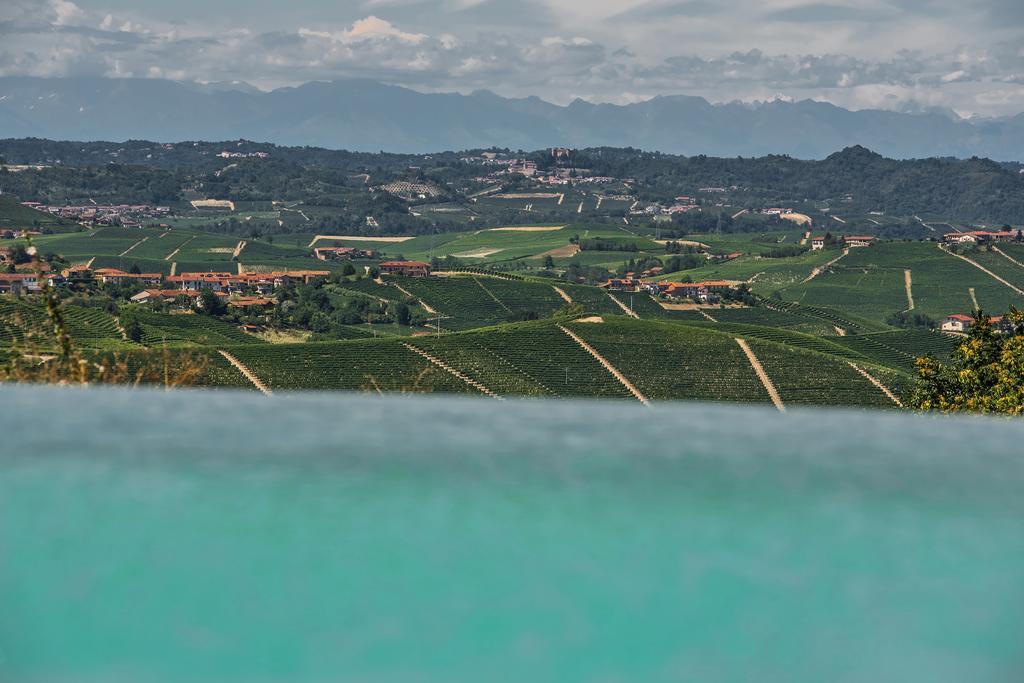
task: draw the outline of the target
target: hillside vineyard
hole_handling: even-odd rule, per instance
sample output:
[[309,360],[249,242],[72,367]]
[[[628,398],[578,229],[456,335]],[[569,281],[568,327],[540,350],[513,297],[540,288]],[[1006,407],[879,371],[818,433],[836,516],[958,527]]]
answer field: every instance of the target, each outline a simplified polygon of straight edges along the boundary
[[54,304],[73,347],[100,365],[129,368],[133,377],[166,376],[175,367],[188,367],[195,385],[283,394],[305,391],[459,394],[489,400],[524,398],[598,398],[647,404],[678,400],[758,404],[782,410],[810,405],[900,410],[915,387],[918,358],[950,359],[980,309],[989,314],[997,333],[1013,333],[1005,314],[1024,303],[1024,178],[1016,166],[981,160],[893,161],[856,147],[812,163],[781,157],[750,159],[687,158],[617,149],[479,150],[431,155],[361,154],[250,143],[56,143],[36,139],[0,142],[5,193],[0,196],[0,346],[8,358],[57,358],[63,347],[54,333]]

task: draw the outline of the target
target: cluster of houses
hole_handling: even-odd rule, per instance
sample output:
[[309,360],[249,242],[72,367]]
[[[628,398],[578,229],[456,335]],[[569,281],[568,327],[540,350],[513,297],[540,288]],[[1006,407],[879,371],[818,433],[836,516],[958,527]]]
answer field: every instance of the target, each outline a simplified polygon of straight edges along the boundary
[[[963,314],[954,314],[947,317],[941,322],[941,331],[961,334],[965,334],[969,332],[974,323],[974,317]],[[991,316],[987,319],[997,334],[1014,334],[1014,325],[1007,316]]]
[[216,155],[217,157],[227,159],[255,158],[264,159],[269,158],[270,154],[266,152],[259,151],[255,152],[238,152],[222,151]]
[[1024,233],[1020,230],[1005,230],[1001,231],[974,231],[949,233],[944,235],[944,241],[948,243],[959,244],[979,244],[995,242],[1003,242],[1020,241],[1024,240]]
[[717,303],[725,292],[735,290],[738,286],[738,282],[722,280],[706,281],[690,283],[680,282],[646,282],[633,278],[613,278],[597,286],[608,291],[621,292],[644,292],[672,300],[695,299],[705,303]]
[[100,268],[92,269],[84,265],[75,265],[56,273],[48,270],[0,274],[0,292],[16,294],[36,292],[41,289],[43,280],[56,287],[74,283],[87,283],[94,282],[112,286],[134,284],[145,288],[149,294],[137,300],[141,301],[159,297],[174,299],[181,295],[196,296],[204,289],[210,289],[219,294],[230,296],[254,292],[263,295],[271,294],[281,287],[296,284],[306,284],[325,279],[330,275],[330,271],[296,270],[286,272],[252,273],[245,274],[204,272],[188,273],[166,276],[161,273],[132,273],[113,268]]
[[[877,243],[877,238],[873,236],[859,235],[845,235],[834,238],[846,248],[865,248],[870,247]],[[828,241],[828,236],[812,236],[811,241],[811,247],[813,251],[824,250]]]
[[95,205],[57,206],[47,205],[37,202],[28,201],[21,204],[27,207],[54,216],[79,222],[86,222],[98,225],[129,227],[141,227],[141,219],[149,218],[153,219],[165,217],[171,213],[171,209],[167,207],[144,205]]
[[376,257],[377,253],[372,250],[367,250],[351,247],[320,247],[313,250],[315,258],[322,261],[337,260],[372,259]]

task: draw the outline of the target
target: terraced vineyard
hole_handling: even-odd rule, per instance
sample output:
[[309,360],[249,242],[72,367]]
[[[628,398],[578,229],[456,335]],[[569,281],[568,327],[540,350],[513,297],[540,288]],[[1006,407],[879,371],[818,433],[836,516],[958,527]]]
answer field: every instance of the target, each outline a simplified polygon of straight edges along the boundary
[[242,344],[257,344],[262,342],[258,338],[243,332],[236,326],[209,316],[194,314],[181,314],[171,315],[147,312],[139,312],[138,318],[144,330],[142,341],[146,346],[210,346],[217,347]]
[[833,343],[846,347],[880,364],[910,372],[914,371],[916,358],[931,355],[940,360],[947,360],[958,342],[955,338],[935,332],[923,330],[903,330],[899,331],[834,338]]
[[862,333],[884,331],[891,329],[888,325],[851,314],[845,311],[840,311],[830,307],[805,305],[793,302],[770,301],[764,305],[772,309],[806,317],[851,332]]
[[[41,304],[24,302],[0,297],[0,344],[24,343],[28,342],[43,348],[53,348],[52,326],[46,313]],[[124,340],[114,318],[101,309],[66,306],[64,313],[69,332],[77,345],[82,348],[99,349],[122,349],[136,346]]]
[[453,330],[462,330],[506,322],[514,313],[533,312],[545,318],[566,304],[549,285],[530,282],[515,282],[480,276],[458,276],[447,278],[395,278],[393,282],[408,291],[444,316],[441,321],[442,328]]
[[[1024,267],[1019,266],[1002,254],[982,249],[974,253],[966,254],[970,259],[978,263],[1020,290],[1024,291]],[[1024,307],[1024,297],[1018,294],[1016,303],[1017,307]],[[1003,310],[997,310],[993,312],[1003,313]]]
[[822,405],[891,408],[895,405],[886,395],[847,363],[833,357],[790,349],[777,344],[757,341],[749,343],[786,405]]
[[547,395],[564,397],[629,398],[629,392],[580,346],[550,322],[502,326],[497,328],[434,338],[414,339],[413,344],[435,354],[499,394]]
[[780,328],[811,334],[830,335],[834,333],[834,326],[825,320],[798,313],[759,306],[751,308],[732,308],[715,310],[710,312],[715,319],[723,323],[735,323]]
[[[804,302],[820,307],[824,304],[852,314],[882,322],[889,314],[909,308],[902,281],[903,271],[910,270],[912,274],[915,311],[939,319],[953,313],[965,313],[972,310],[973,304],[969,291],[973,289],[980,305],[987,310],[1006,311],[1011,304],[1024,305],[1024,299],[1002,284],[971,265],[940,250],[936,243],[911,243],[893,242],[879,244],[870,248],[854,249],[829,273],[824,274],[805,284],[789,288],[782,292],[784,299]],[[986,254],[982,257],[988,262],[990,257],[1000,271],[1013,264],[997,254]]]
[[[159,351],[130,351],[117,354],[116,361],[123,362],[128,366],[129,373],[136,376],[145,369],[160,375],[165,367],[169,370],[172,376],[175,371],[181,369],[186,363],[195,362],[201,363],[205,368],[197,386],[212,389],[232,389],[249,390],[253,389],[252,383],[218,352],[209,350],[163,349]],[[109,354],[101,354],[96,358],[108,363],[113,360]]]
[[904,268],[852,267],[836,265],[831,272],[825,273],[806,283],[787,288],[782,295],[787,299],[804,305],[838,307],[845,312],[882,320],[889,314],[907,309],[908,305],[904,281]]
[[715,323],[701,320],[686,325],[715,331],[752,340],[759,340],[775,342],[799,349],[807,350],[839,357],[858,362],[869,361],[868,357],[836,342],[840,337],[825,338],[820,336],[806,334],[791,330],[738,323]]
[[628,378],[651,400],[673,400],[730,401],[748,403],[768,403],[770,398],[740,347],[729,336],[701,329],[662,323],[637,323],[619,319],[610,319],[602,324],[572,324],[572,329],[591,345]]
[[374,340],[283,345],[251,345],[232,348],[230,352],[243,363],[273,390],[337,390],[383,392],[429,392],[466,393],[474,391],[471,387],[403,346],[399,340],[380,339]]

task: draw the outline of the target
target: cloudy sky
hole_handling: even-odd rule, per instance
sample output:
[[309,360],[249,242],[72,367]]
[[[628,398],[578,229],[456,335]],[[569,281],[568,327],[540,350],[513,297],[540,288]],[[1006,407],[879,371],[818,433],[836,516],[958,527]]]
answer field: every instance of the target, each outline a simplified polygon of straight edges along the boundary
[[426,91],[469,91],[485,88],[507,96],[537,95],[562,104],[574,98],[621,103],[674,94],[702,95],[713,101],[754,100],[776,97],[824,99],[846,107],[900,109],[943,106],[966,115],[997,116],[1024,113],[1024,0],[288,0],[0,0],[0,76],[91,76],[167,78],[202,81],[245,81],[264,89],[316,80],[367,77]]

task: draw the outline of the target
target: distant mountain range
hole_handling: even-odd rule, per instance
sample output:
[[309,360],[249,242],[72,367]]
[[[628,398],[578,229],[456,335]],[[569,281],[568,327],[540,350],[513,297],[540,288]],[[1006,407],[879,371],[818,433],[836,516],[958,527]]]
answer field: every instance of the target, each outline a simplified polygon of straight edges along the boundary
[[815,101],[713,104],[700,97],[671,96],[623,106],[575,101],[563,107],[535,98],[507,99],[485,91],[469,94],[428,94],[367,80],[320,82],[263,92],[243,83],[195,84],[145,79],[64,79],[0,78],[0,138],[37,137],[68,140],[152,139],[161,141],[249,139],[288,145],[307,145],[338,149],[419,153],[492,147],[534,149],[555,146],[579,147],[616,146],[690,155],[743,156],[782,154],[817,160],[841,148],[861,144],[892,158],[959,157],[983,156],[1003,161],[1024,161],[1024,114],[1004,119],[965,120],[945,111],[896,112],[873,110],[852,111]]

